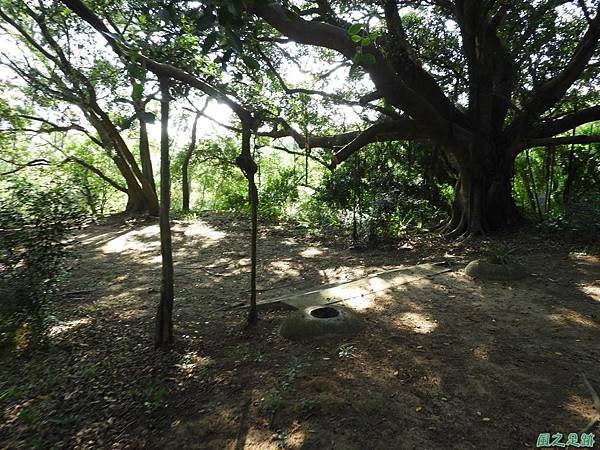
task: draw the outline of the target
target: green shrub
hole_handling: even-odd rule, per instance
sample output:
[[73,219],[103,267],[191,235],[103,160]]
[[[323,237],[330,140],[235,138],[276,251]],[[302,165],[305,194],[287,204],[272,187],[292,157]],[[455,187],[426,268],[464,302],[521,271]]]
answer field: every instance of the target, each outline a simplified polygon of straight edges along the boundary
[[[3,328],[31,319],[33,336],[43,335],[44,323],[44,311],[47,303],[55,294],[57,284],[64,272],[64,260],[66,253],[66,239],[68,231],[82,222],[84,206],[62,185],[55,184],[45,185],[36,185],[22,178],[17,178],[4,185],[6,193],[0,199],[0,313],[4,319]],[[4,337],[10,334],[4,333]]]

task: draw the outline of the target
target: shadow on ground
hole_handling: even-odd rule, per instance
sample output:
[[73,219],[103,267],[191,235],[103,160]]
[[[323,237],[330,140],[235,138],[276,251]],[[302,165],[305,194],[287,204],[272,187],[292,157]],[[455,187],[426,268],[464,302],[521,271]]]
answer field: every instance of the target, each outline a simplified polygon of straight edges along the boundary
[[600,262],[597,251],[582,243],[557,245],[533,235],[526,237],[529,247],[523,246],[523,236],[510,237],[522,247],[521,258],[533,272],[529,278],[513,282],[475,282],[459,271],[470,258],[480,254],[478,247],[415,239],[412,251],[398,250],[353,253],[337,242],[291,227],[263,227],[260,238],[259,288],[264,299],[355,278],[399,265],[448,259],[454,271],[389,290],[356,310],[368,324],[364,332],[352,339],[331,338],[305,343],[290,343],[277,333],[286,310],[265,311],[258,329],[244,332],[245,309],[230,308],[248,299],[248,224],[229,215],[212,213],[200,221],[174,223],[177,342],[170,353],[152,349],[153,316],[159,293],[160,255],[155,222],[89,227],[78,238],[71,276],[55,314],[48,349],[10,357],[0,370],[0,446],[10,448],[52,448],[345,449],[532,448],[539,432],[579,432],[595,413],[580,374],[585,373],[593,386],[600,387],[598,334],[600,327]]

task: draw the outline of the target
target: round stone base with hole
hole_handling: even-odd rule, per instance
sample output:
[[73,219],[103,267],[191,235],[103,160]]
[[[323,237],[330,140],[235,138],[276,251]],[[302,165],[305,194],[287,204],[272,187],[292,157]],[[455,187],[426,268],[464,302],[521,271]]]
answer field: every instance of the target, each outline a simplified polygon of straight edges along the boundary
[[282,325],[281,332],[282,336],[291,340],[302,340],[334,335],[347,336],[353,335],[357,333],[364,327],[364,323],[358,316],[348,309],[343,307],[330,305],[326,306],[319,306],[310,306],[295,312],[286,318]]
[[492,263],[484,259],[480,259],[470,262],[465,269],[465,273],[472,278],[484,280],[503,281],[520,279],[527,276],[527,272],[524,266],[516,263]]

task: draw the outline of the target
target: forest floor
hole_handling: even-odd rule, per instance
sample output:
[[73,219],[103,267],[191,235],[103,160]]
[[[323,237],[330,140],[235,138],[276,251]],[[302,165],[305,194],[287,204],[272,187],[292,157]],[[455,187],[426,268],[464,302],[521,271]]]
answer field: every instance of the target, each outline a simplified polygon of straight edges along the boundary
[[176,293],[174,314],[176,341],[171,352],[154,350],[152,339],[154,316],[160,290],[160,252],[157,223],[108,221],[78,231],[73,249],[70,274],[62,290],[62,299],[54,304],[48,348],[11,353],[0,361],[0,448],[155,449],[505,449],[534,448],[539,433],[573,433],[581,431],[596,413],[581,374],[600,392],[600,246],[580,237],[561,234],[543,235],[533,229],[497,238],[516,249],[515,257],[532,271],[527,279],[509,282],[478,282],[463,274],[465,263],[482,254],[486,242],[461,244],[426,235],[411,236],[394,248],[359,252],[349,249],[346,239],[313,234],[294,225],[262,226],[259,241],[259,300],[360,277],[402,265],[448,260],[451,271],[381,292],[375,300],[356,311],[368,325],[359,336],[297,343],[284,340],[278,330],[289,310],[262,311],[256,331],[243,330],[247,310],[232,307],[247,300],[249,280],[248,222],[230,214],[202,213],[201,220],[173,223]]

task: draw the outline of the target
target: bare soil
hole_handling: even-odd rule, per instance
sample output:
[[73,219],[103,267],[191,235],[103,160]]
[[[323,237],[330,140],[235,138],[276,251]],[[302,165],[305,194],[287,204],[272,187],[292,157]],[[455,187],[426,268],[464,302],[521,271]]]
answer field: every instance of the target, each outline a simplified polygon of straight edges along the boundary
[[517,250],[513,257],[531,271],[529,278],[510,282],[479,282],[461,272],[467,262],[482,255],[487,242],[456,243],[427,235],[411,236],[392,248],[359,252],[349,249],[346,238],[313,234],[295,225],[263,226],[259,241],[259,299],[266,299],[360,277],[397,266],[446,260],[454,270],[387,291],[356,309],[368,326],[354,338],[331,338],[301,343],[288,342],[278,334],[286,309],[263,311],[257,329],[244,330],[246,309],[234,306],[247,302],[249,281],[248,220],[227,214],[205,213],[199,221],[174,223],[176,291],[175,310],[176,343],[169,352],[152,349],[153,322],[160,287],[160,250],[156,222],[110,222],[81,229],[73,246],[72,268],[59,300],[54,305],[48,347],[5,355],[0,368],[0,448],[155,449],[505,449],[534,448],[539,433],[579,433],[596,414],[581,374],[600,392],[600,252],[599,243],[561,234],[543,235],[534,229],[497,238]]

